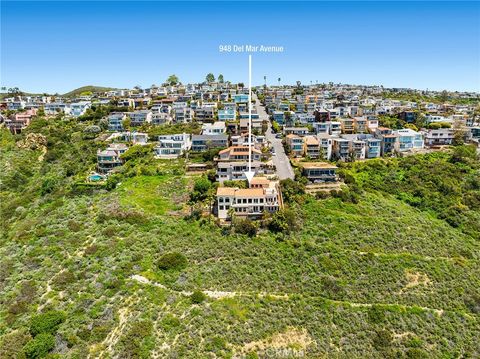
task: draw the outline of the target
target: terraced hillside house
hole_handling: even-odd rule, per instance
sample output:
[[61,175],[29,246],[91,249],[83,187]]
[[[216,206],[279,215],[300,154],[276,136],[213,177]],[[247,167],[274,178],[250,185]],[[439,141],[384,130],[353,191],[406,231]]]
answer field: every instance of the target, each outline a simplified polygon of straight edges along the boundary
[[191,143],[190,134],[182,133],[184,134],[162,135],[158,137],[158,145],[154,149],[157,158],[177,158],[182,155],[191,148]]
[[230,121],[235,121],[236,119],[236,110],[233,108],[224,108],[218,110],[218,120],[221,121],[225,122]]
[[115,112],[110,114],[107,118],[108,124],[108,130],[111,131],[123,131],[123,122],[126,118],[126,115],[122,112]]
[[288,134],[285,139],[286,144],[290,150],[291,155],[295,157],[299,157],[303,156],[304,150],[303,142],[303,138],[295,134]]
[[[216,180],[221,183],[228,180],[246,180],[245,172],[249,169],[248,161],[224,161],[217,163],[217,167]],[[265,175],[274,173],[274,169],[266,163],[256,160],[252,160],[251,166],[251,170],[257,175]]]
[[71,103],[69,106],[69,114],[74,117],[78,117],[84,114],[85,114],[86,110],[91,107],[91,102],[89,101],[82,101],[75,103]]
[[337,168],[336,166],[326,162],[300,162],[299,164],[302,169],[302,173],[310,182],[314,183],[335,182],[338,180],[336,172]]
[[441,128],[439,129],[431,129],[426,132],[425,137],[425,145],[430,146],[437,146],[448,145],[452,145],[455,137],[455,133],[454,129],[450,128]]
[[150,123],[151,122],[152,112],[148,110],[141,110],[137,111],[129,112],[128,115],[131,121],[131,126],[140,126],[146,123]]
[[201,152],[209,149],[216,148],[224,148],[228,146],[228,135],[224,134],[216,134],[214,135],[192,135],[192,151],[197,152]]
[[313,159],[317,159],[320,158],[321,152],[320,143],[317,137],[313,136],[305,136],[304,139],[304,155],[309,158]]
[[212,124],[208,123],[202,125],[202,135],[210,135],[225,134],[226,132],[226,127],[224,122],[218,121]]
[[36,109],[31,109],[24,112],[20,113],[13,114],[9,117],[5,119],[5,125],[14,135],[19,133],[30,124],[33,116],[36,115],[37,111]]
[[253,218],[262,218],[264,212],[274,213],[283,207],[282,202],[281,193],[277,182],[270,181],[265,178],[256,178],[254,177],[251,182],[250,188],[245,189],[225,187],[219,187],[216,194],[217,202],[216,210],[218,218],[225,220],[233,216]]
[[422,134],[418,132],[408,128],[404,129],[400,129],[392,132],[398,136],[399,147],[399,151],[403,152],[404,151],[423,149],[424,145],[424,140]]
[[121,159],[121,155],[126,152],[128,148],[125,144],[119,143],[115,143],[110,145],[104,150],[97,150],[97,168],[98,172],[103,174],[108,173],[115,169],[123,164],[123,160]]
[[[248,161],[249,157],[249,146],[231,146],[219,152],[219,161]],[[261,151],[253,147],[252,143],[251,155],[252,161],[260,161],[261,157]]]

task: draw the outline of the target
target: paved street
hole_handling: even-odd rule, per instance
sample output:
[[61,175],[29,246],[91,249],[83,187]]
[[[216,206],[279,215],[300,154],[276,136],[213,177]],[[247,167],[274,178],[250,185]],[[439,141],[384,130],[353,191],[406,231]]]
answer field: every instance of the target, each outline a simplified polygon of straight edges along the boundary
[[294,173],[289,160],[283,148],[281,139],[275,138],[275,134],[272,132],[271,123],[269,119],[268,115],[255,94],[252,94],[252,97],[256,102],[255,106],[260,119],[268,121],[268,128],[266,134],[266,138],[272,145],[274,149],[275,153],[272,157],[273,162],[276,167],[277,174],[280,180],[289,178],[294,180]]

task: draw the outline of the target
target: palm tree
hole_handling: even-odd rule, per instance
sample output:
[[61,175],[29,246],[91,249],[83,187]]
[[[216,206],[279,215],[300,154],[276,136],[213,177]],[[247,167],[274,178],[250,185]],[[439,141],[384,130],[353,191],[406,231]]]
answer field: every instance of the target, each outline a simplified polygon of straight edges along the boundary
[[280,86],[281,79],[279,76],[278,80],[278,84],[280,88]]

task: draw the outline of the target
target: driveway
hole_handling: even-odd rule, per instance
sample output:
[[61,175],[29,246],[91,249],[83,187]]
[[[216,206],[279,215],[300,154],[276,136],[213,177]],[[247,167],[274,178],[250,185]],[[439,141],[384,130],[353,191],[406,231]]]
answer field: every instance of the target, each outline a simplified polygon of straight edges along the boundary
[[281,139],[276,138],[274,133],[272,132],[272,128],[271,123],[267,114],[264,107],[260,103],[256,94],[252,94],[252,98],[256,101],[255,107],[260,119],[268,121],[268,128],[266,132],[266,138],[271,144],[276,154],[271,157],[276,168],[277,174],[280,180],[287,179],[287,178],[294,179],[294,172],[291,166],[290,161],[284,150]]

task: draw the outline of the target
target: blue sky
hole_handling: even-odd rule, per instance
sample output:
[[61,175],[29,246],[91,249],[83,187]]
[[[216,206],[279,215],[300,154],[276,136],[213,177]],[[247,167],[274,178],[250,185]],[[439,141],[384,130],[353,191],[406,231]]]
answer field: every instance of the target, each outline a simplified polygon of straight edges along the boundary
[[84,85],[94,85],[118,87],[148,86],[161,83],[172,73],[177,74],[182,82],[201,82],[208,72],[222,73],[226,80],[248,82],[248,55],[244,53],[220,53],[217,46],[224,44],[278,45],[286,48],[283,54],[253,54],[253,82],[261,85],[265,74],[268,83],[276,83],[279,76],[283,83],[337,82],[360,84],[382,84],[387,87],[411,87],[423,89],[480,90],[480,2],[472,2],[193,2],[83,2],[1,1],[1,85],[16,86],[28,92],[65,92]]

